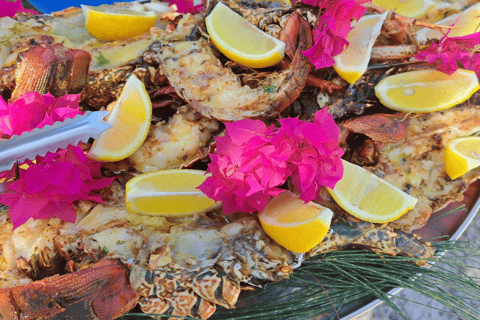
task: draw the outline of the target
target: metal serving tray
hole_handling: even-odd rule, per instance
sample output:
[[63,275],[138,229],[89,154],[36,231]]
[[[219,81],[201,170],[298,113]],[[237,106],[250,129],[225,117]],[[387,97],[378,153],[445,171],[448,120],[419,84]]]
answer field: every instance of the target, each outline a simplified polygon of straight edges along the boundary
[[[425,227],[420,229],[415,232],[425,239],[432,239],[447,235],[451,241],[458,240],[474,218],[480,211],[480,181],[475,182],[477,183],[472,184],[464,194],[464,199],[459,202],[453,203],[444,209],[435,212]],[[360,299],[343,306],[339,314],[342,320],[348,320],[353,319],[383,303],[381,300],[375,298],[375,296],[371,296],[366,298]],[[53,10],[47,10],[41,5],[39,0],[21,0],[25,7],[41,12],[47,12]],[[443,216],[444,213],[454,209],[464,204],[466,209]],[[393,288],[387,292],[391,295],[397,295],[403,288]],[[121,319],[143,319],[143,317],[124,317]],[[106,0],[101,3],[112,3],[114,0]],[[65,6],[76,5],[69,1]],[[320,320],[319,316],[311,320]],[[146,0],[136,0],[143,2]],[[124,0],[115,0],[119,2]],[[150,317],[145,318],[150,320]]]

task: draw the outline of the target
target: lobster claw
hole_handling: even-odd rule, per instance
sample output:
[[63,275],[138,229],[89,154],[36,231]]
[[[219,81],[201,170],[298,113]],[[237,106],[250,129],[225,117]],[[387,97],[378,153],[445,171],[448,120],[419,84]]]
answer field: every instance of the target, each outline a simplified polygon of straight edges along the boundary
[[68,49],[61,44],[53,44],[41,43],[25,51],[20,53],[18,64],[16,71],[16,85],[11,97],[11,101],[16,101],[23,93],[35,91],[44,94],[49,92],[55,97],[59,97],[68,93],[72,94],[76,94],[81,92],[86,82],[92,57],[88,52],[81,50]]
[[[306,80],[310,72],[311,66],[308,58],[301,53],[310,48],[313,44],[312,32],[310,26],[307,21],[300,16],[297,12],[293,12],[292,16],[288,20],[286,25],[279,35],[279,39],[286,43],[285,52],[290,58],[292,62],[286,62],[290,59],[284,58],[279,65],[282,68],[289,69],[293,72],[289,82],[277,99],[272,105],[272,109],[277,113],[281,112],[293,103],[300,95],[306,83]],[[273,113],[268,116],[273,116]]]
[[311,31],[309,23],[298,14],[298,12],[293,12],[291,17],[288,20],[284,28],[280,31],[279,36],[279,40],[285,42],[285,52],[290,59],[294,60],[297,51],[303,51],[309,49],[313,44],[313,40]]
[[342,123],[343,126],[356,133],[364,134],[372,139],[376,142],[383,142],[396,143],[406,138],[407,136],[407,129],[409,124],[409,120],[405,113],[398,113],[394,114],[377,114],[364,116],[348,120]]
[[48,319],[52,318],[71,319],[113,319],[120,316],[134,307],[137,301],[137,294],[131,287],[128,280],[126,268],[119,262],[115,260],[103,260],[84,270],[61,276],[57,275],[25,285],[0,290],[0,318],[8,320],[27,319]]

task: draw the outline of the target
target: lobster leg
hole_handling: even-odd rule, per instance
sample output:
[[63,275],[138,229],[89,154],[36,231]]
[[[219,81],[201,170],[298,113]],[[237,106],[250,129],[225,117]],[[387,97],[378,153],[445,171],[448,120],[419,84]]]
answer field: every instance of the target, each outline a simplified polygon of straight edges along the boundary
[[126,270],[119,261],[112,260],[104,260],[89,268],[78,272],[61,276],[57,275],[25,285],[0,290],[0,315],[2,319],[10,320],[25,319],[35,319],[39,318],[46,319],[54,318],[69,319],[113,319],[120,316],[135,306],[137,299],[137,295],[128,282]]
[[[311,257],[312,256],[331,251],[343,250],[349,246],[353,246],[368,249],[379,254],[396,255],[406,256],[424,259],[429,259],[434,257],[435,249],[430,243],[421,241],[417,236],[404,233],[400,231],[394,231],[389,225],[377,225],[366,222],[357,222],[351,221],[342,217],[338,217],[331,225],[331,231],[321,243],[310,252]],[[419,260],[414,262],[419,265],[424,265],[429,263],[423,260]]]

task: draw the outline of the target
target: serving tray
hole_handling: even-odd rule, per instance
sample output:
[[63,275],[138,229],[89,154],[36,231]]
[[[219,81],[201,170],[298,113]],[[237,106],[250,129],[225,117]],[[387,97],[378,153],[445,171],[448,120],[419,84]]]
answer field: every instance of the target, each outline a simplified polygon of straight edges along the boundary
[[[424,239],[443,240],[449,239],[450,241],[458,240],[471,222],[480,211],[480,180],[471,185],[464,194],[464,200],[453,203],[445,208],[434,213],[425,227],[414,232]],[[354,301],[344,305],[338,312],[340,319],[345,320],[353,319],[380,305],[383,302],[372,295]],[[41,13],[47,13],[63,9],[69,6],[79,6],[78,1],[71,0],[61,4],[61,8],[53,7],[46,8],[39,0],[21,0],[26,8],[35,10]],[[152,319],[148,316],[131,316],[127,315],[120,318],[122,320],[134,320]],[[397,295],[403,288],[393,288],[387,291],[389,295]],[[101,1],[106,4],[116,2],[120,2],[125,0]],[[327,318],[319,316],[310,319],[313,320],[322,320]],[[465,205],[464,209],[453,212],[451,211],[462,206]],[[241,308],[237,311],[241,312]],[[142,2],[142,0],[136,0]]]

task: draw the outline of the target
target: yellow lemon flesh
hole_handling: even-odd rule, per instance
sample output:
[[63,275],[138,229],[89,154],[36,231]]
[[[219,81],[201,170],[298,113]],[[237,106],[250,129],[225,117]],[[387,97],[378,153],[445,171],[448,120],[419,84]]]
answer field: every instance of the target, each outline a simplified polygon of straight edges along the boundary
[[205,212],[219,207],[221,203],[208,198],[205,194],[196,188],[206,180],[205,171],[185,169],[173,169],[171,170],[162,170],[140,175],[130,180],[126,185],[126,204],[127,210],[134,213],[146,215],[168,216],[181,217],[191,215],[196,212]]
[[85,27],[92,35],[101,40],[110,41],[130,38],[148,32],[154,25],[157,18],[156,13],[149,11],[137,11],[119,8],[111,8],[100,6],[95,7],[91,6],[81,5],[86,22]]
[[415,206],[417,199],[400,190],[372,173],[356,165],[343,160],[344,168],[344,173],[342,179],[338,181],[334,189],[326,188],[338,204],[346,211],[359,219],[374,223],[386,223],[397,219]]
[[469,70],[459,69],[451,75],[432,69],[407,72],[387,77],[378,83],[375,89],[376,95],[382,103],[389,108],[400,111],[407,112],[429,112],[442,110],[452,107],[465,101],[480,88],[478,80],[474,72]]
[[453,180],[473,169],[480,166],[480,137],[463,137],[452,140],[448,142],[445,151],[445,165],[446,171],[450,178]]
[[245,66],[255,68],[262,68],[275,65],[283,59],[285,48],[285,43],[267,34],[250,23],[221,2],[219,2],[205,20],[207,29],[212,41],[221,52],[228,58]]
[[279,244],[289,250],[296,252],[307,252],[321,242],[328,232],[333,215],[333,212],[329,209],[312,202],[306,203],[297,196],[289,191],[285,191],[276,198],[272,198],[265,208],[259,215],[259,219],[264,230],[267,234]]
[[372,49],[377,37],[380,33],[388,12],[383,14],[363,16],[349,33],[347,39],[349,46],[340,54],[334,57],[335,63],[333,67],[342,78],[351,84],[358,80],[366,71],[369,63]]
[[417,18],[424,15],[431,9],[435,6],[435,2],[428,0],[373,0],[372,2],[377,5],[385,9],[389,10],[393,10],[398,14],[413,18]]
[[[456,29],[453,29],[449,32],[448,37],[456,37],[468,35],[480,31],[479,27],[480,23],[480,3],[472,6],[460,13],[452,15],[435,23],[438,25],[448,26],[455,23]],[[425,43],[429,39],[441,39],[444,35],[443,33],[437,30],[432,29],[428,28],[422,28],[415,33],[416,38],[418,43]]]
[[107,123],[111,123],[113,127],[101,133],[92,146],[88,154],[91,159],[103,162],[109,162],[118,161],[126,158],[135,152],[143,143],[148,133],[150,127],[152,112],[152,105],[144,84],[133,75],[128,78],[128,79],[118,100],[117,100],[113,109],[108,116]]

